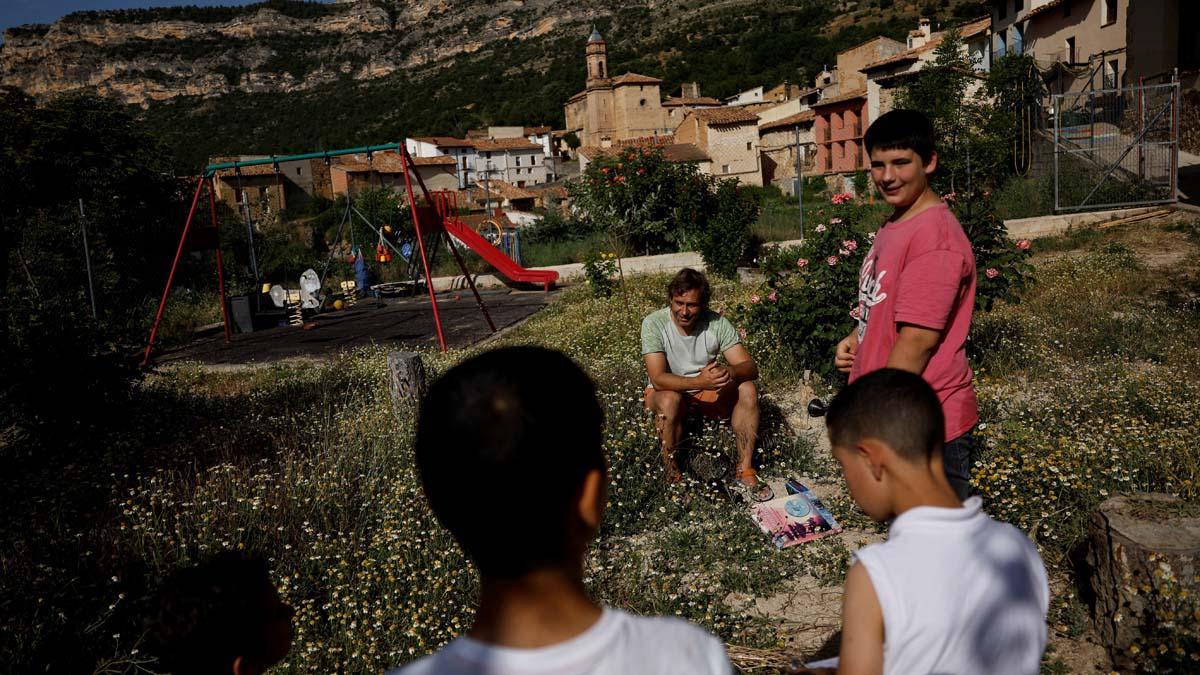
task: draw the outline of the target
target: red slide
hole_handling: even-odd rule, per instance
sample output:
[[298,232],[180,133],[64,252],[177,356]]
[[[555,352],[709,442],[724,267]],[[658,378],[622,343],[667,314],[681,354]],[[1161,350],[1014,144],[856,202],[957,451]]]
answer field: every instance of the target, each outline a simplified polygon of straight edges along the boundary
[[548,291],[557,280],[560,274],[552,270],[527,269],[518,265],[503,252],[491,244],[483,237],[456,218],[451,217],[444,220],[446,231],[479,255],[503,276],[514,282],[541,284]]

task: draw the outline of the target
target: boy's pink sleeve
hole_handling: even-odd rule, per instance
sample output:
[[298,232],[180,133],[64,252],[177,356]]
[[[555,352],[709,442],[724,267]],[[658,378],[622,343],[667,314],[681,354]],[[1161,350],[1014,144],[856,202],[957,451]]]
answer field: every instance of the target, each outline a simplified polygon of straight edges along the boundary
[[945,329],[961,289],[965,266],[964,256],[951,250],[935,250],[921,255],[905,264],[898,288],[894,315],[896,323],[904,323],[939,331]]

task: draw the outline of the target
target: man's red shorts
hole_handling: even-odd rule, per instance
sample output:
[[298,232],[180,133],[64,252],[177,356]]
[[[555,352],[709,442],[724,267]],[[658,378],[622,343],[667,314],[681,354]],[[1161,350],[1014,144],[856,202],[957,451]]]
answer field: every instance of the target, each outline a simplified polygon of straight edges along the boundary
[[[718,390],[700,390],[693,392],[683,392],[683,396],[690,411],[697,411],[707,418],[722,420],[730,418],[734,407],[737,402],[737,385],[730,385]],[[656,391],[654,387],[649,386],[644,389],[643,403],[646,408],[650,410],[649,399],[650,395]]]

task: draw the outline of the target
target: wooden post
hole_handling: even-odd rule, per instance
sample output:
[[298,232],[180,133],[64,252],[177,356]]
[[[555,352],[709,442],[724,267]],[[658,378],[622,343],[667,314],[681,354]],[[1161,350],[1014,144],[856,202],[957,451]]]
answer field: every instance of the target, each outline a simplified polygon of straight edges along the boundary
[[387,365],[389,373],[389,388],[394,413],[398,418],[403,417],[402,411],[408,410],[415,411],[426,390],[426,375],[420,354],[413,352],[390,352],[387,356]]

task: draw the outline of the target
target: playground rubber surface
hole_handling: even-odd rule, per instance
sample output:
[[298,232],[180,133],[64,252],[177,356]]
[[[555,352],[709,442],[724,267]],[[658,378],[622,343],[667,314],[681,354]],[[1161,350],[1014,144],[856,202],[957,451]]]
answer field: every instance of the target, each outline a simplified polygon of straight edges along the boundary
[[[316,326],[309,330],[291,326],[271,328],[244,334],[234,332],[232,344],[225,344],[222,331],[218,328],[186,344],[158,352],[152,360],[159,365],[194,360],[206,364],[257,364],[297,358],[329,358],[346,349],[372,345],[385,345],[400,348],[424,347],[436,350],[438,345],[429,296],[379,299],[367,298],[344,310],[321,313],[310,319]],[[438,294],[437,299],[447,347],[467,346],[487,338],[491,333],[485,320],[469,289]],[[498,330],[502,330],[530,316],[552,301],[558,292],[518,292],[503,289],[479,291]]]

